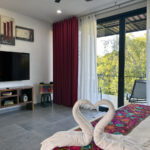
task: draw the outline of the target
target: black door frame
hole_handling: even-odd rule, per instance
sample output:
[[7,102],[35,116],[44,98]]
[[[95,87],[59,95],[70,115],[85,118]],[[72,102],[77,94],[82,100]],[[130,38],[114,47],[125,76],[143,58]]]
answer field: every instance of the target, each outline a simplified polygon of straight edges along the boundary
[[146,13],[146,7],[138,9],[131,11],[127,12],[112,16],[105,18],[99,19],[97,20],[97,24],[103,23],[105,22],[109,22],[115,20],[119,20],[119,32],[120,30],[119,35],[119,62],[118,66],[119,64],[118,70],[119,68],[118,74],[119,72],[118,77],[118,107],[120,107],[124,105],[124,80],[125,64],[125,34],[126,36],[125,25],[126,25],[125,20],[126,18],[132,16],[142,14],[142,13]]

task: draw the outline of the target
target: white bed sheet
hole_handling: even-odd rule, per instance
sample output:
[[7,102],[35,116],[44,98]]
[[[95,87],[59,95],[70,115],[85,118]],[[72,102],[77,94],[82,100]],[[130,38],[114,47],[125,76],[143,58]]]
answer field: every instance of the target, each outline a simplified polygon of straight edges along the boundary
[[149,142],[149,150],[150,148],[150,117],[147,118],[141,122],[140,123],[140,124],[135,127],[128,135],[130,136],[140,143],[144,143],[142,142],[147,141]]

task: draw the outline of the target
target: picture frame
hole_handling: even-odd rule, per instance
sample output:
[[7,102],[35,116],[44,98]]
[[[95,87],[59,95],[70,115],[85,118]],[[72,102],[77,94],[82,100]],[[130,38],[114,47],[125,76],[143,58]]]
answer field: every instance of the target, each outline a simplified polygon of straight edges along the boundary
[[0,16],[0,44],[11,45],[15,46],[15,19],[13,18],[1,15]]
[[16,38],[17,40],[21,40],[25,41],[34,42],[34,30],[32,29],[19,26],[16,26]]

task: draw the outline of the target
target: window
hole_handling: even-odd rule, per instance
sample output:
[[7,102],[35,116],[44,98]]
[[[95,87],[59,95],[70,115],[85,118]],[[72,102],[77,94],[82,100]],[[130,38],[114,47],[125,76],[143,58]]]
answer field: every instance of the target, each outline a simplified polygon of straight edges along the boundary
[[140,79],[146,79],[146,50],[145,52],[146,46],[146,8],[140,9],[125,13],[103,19],[97,20],[97,69],[99,85],[99,90],[101,93],[102,98],[106,98],[111,100],[115,105],[119,107],[129,102],[126,99],[127,92],[131,94],[133,86],[135,80]]

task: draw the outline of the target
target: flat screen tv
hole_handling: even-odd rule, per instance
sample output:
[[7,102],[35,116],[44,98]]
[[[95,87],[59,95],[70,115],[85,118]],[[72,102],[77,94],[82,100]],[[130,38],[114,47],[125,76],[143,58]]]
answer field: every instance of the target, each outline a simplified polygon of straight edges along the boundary
[[28,53],[22,53],[12,52],[8,52],[0,51],[0,82],[7,81],[12,81],[25,80],[29,80],[30,78],[30,57]]

